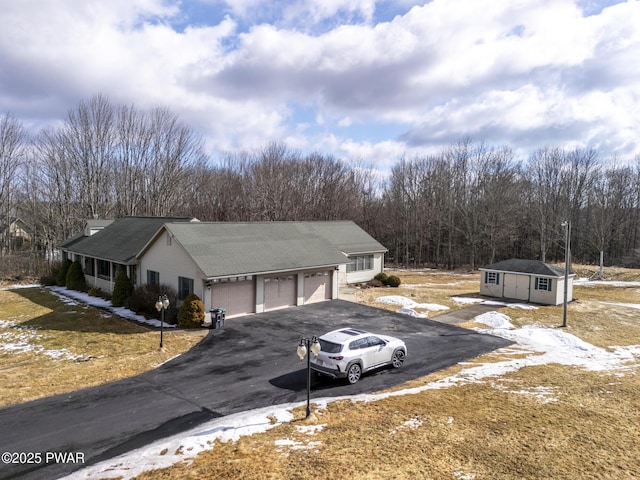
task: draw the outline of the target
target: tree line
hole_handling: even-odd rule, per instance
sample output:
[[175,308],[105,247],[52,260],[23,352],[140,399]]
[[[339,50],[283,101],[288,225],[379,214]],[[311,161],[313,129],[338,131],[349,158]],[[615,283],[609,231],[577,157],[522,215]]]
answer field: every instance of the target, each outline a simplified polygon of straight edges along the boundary
[[390,159],[390,174],[380,174],[363,162],[346,161],[321,152],[305,154],[278,143],[216,159],[207,158],[202,138],[164,107],[143,111],[131,105],[116,105],[99,94],[74,106],[58,126],[46,128],[30,137],[21,121],[8,113],[0,117],[0,224],[5,228],[16,217],[31,227],[32,240],[16,252],[7,227],[2,230],[0,252],[3,257],[14,255],[51,258],[57,243],[77,233],[87,219],[129,216],[192,216],[204,221],[354,220],[389,249],[387,260],[400,266],[475,267],[508,258],[528,258],[554,262],[564,260],[565,221],[571,222],[571,253],[576,262],[638,265],[640,220],[640,157],[629,163],[599,158],[594,150],[543,146],[526,159],[516,158],[512,150],[463,139],[435,155]]

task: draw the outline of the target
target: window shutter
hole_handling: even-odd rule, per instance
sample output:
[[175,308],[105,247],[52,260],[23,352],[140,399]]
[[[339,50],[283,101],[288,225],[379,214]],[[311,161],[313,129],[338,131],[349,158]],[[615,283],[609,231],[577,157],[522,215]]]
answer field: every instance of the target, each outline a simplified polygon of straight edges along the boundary
[[539,286],[539,278],[537,277],[535,277],[535,290],[538,290]]
[[485,276],[484,283],[487,284],[488,282],[488,272],[485,272]]
[[500,274],[498,273],[496,273],[496,285],[500,285]]
[[550,279],[549,279],[547,283],[547,291],[552,291],[552,281],[554,280]]

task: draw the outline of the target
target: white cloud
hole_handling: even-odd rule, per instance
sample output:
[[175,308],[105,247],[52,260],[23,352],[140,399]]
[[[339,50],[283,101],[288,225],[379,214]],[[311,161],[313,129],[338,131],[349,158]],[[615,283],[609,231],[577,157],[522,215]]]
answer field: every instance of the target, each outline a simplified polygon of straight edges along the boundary
[[[174,111],[205,136],[212,149],[250,148],[289,138],[298,145],[320,146],[321,152],[333,144],[335,152],[387,165],[405,152],[438,151],[442,145],[466,137],[527,149],[551,144],[600,146],[603,158],[615,150],[628,155],[640,154],[636,132],[640,126],[640,73],[636,56],[640,48],[640,2],[631,0],[602,9],[582,0],[521,0],[517,3],[489,0],[435,0],[379,22],[381,7],[392,5],[396,13],[405,2],[383,2],[372,0],[293,0],[277,4],[260,0],[199,0],[191,2],[152,0],[82,0],[56,1],[28,0],[5,5],[0,23],[0,111],[11,109],[17,117],[36,124],[60,117],[79,100],[100,92],[113,100],[142,107],[162,105]],[[404,125],[405,135],[384,136],[373,126],[369,138],[353,140],[349,129],[356,126],[364,133],[371,122]],[[216,14],[214,24],[206,25],[206,14],[188,24],[187,7],[196,4]],[[299,106],[314,111],[303,121],[295,117]],[[313,127],[323,126],[322,142]],[[308,118],[322,119],[314,126]]]

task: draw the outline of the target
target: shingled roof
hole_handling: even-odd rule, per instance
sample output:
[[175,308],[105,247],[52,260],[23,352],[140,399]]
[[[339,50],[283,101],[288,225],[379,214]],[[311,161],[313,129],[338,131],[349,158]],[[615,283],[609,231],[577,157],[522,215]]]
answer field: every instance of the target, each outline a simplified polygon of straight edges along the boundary
[[542,276],[559,277],[564,276],[564,271],[561,269],[550,265],[538,260],[514,259],[509,259],[479,268],[483,271],[488,270],[514,273],[531,274]]
[[334,266],[347,263],[347,258],[343,253],[355,253],[385,251],[383,247],[353,222],[266,222],[232,223],[202,222],[185,224],[171,223],[164,226],[191,257],[206,276],[212,278],[236,275],[261,273]]
[[106,226],[98,232],[91,236],[77,235],[59,245],[74,253],[124,264],[136,263],[136,256],[160,228],[164,224],[168,222],[188,222],[192,219],[188,217],[145,217],[134,216],[120,218]]

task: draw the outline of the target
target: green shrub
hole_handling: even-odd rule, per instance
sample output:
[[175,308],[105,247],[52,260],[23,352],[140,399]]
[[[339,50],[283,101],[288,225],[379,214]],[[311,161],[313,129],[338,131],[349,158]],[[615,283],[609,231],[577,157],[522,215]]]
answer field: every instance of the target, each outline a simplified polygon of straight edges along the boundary
[[383,283],[384,284],[386,284],[388,277],[384,272],[380,272],[373,278]]
[[177,297],[177,292],[171,287],[167,285],[155,285],[145,284],[134,288],[133,293],[125,303],[125,306],[135,312],[148,318],[160,318],[158,312],[155,307],[155,304],[161,295],[167,295],[170,302],[170,306],[165,312],[165,322],[171,324],[176,324],[178,311],[176,307]]
[[103,297],[103,293],[100,287],[94,286],[95,287],[91,287],[88,291],[88,295],[94,297]]
[[385,282],[387,286],[392,287],[399,287],[401,283],[401,282],[400,278],[394,275],[390,275],[392,276],[388,276],[387,281]]
[[56,275],[56,282],[57,286],[66,286],[66,282],[68,271],[73,262],[68,258],[61,263]]
[[117,307],[124,306],[128,300],[132,295],[134,291],[134,287],[129,278],[124,270],[120,270],[116,276],[114,287],[112,294],[111,301],[112,305]]
[[181,328],[196,328],[201,327],[205,317],[204,305],[201,299],[196,294],[191,294],[186,297],[181,306],[178,313],[178,326]]
[[76,261],[69,266],[66,277],[66,288],[79,291],[86,291],[86,283],[85,279],[80,262]]

